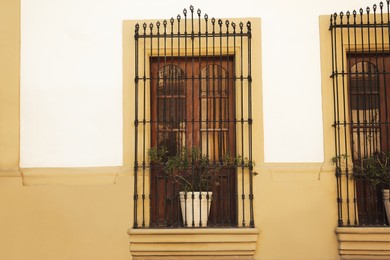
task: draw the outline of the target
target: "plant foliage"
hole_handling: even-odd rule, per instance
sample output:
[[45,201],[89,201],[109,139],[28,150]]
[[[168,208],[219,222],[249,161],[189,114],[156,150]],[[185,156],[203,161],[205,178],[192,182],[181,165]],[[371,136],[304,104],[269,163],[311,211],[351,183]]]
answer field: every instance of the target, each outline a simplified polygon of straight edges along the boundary
[[202,154],[199,148],[193,147],[190,149],[186,147],[182,147],[176,155],[169,155],[168,149],[164,146],[157,146],[159,147],[154,147],[148,150],[148,155],[151,163],[156,166],[161,167],[164,174],[186,191],[209,191],[214,185],[218,186],[220,178],[220,170],[225,167],[234,167],[238,166],[245,167],[254,167],[254,162],[250,162],[247,158],[243,159],[240,155],[234,158],[230,155],[226,155],[218,161],[210,161],[206,155]]
[[381,185],[388,186],[390,183],[390,153],[382,152],[377,152],[370,156],[361,160],[360,165],[354,165],[354,174],[355,178],[361,178],[367,180],[374,186]]

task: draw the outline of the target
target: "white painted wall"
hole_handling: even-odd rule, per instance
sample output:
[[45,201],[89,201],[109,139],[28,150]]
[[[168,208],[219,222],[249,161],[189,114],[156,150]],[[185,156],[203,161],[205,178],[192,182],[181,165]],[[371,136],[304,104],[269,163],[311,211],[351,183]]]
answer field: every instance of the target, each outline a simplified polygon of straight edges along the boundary
[[21,37],[21,167],[54,167],[101,166],[122,165],[122,20],[127,19],[169,18],[180,13],[191,4],[205,12],[211,17],[261,17],[262,21],[265,158],[267,162],[319,162],[323,160],[323,150],[318,15],[363,8],[380,2],[372,0],[306,0],[290,1],[240,0],[240,6],[232,5],[225,1],[196,0],[190,1],[166,0],[139,0],[21,0]]

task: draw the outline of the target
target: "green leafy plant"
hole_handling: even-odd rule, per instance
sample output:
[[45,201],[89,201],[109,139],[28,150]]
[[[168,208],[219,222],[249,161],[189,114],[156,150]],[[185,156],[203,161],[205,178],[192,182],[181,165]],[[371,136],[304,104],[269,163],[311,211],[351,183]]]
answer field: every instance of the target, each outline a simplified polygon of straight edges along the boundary
[[206,155],[202,154],[199,148],[193,147],[190,149],[186,147],[181,147],[176,155],[169,155],[168,149],[162,145],[158,147],[154,147],[148,150],[148,154],[151,164],[160,167],[165,175],[171,179],[175,183],[182,187],[184,191],[208,191],[215,185],[219,186],[219,181],[220,177],[219,173],[222,168],[233,167],[253,167],[255,162],[251,162],[246,158],[242,158],[241,156],[233,157],[228,154],[216,162],[210,160]]
[[337,165],[336,164],[341,162],[341,164],[345,163],[345,161],[348,157],[349,159],[349,155],[345,154],[340,154],[342,155],[335,156],[331,158],[331,161],[333,165]]
[[362,159],[359,165],[354,164],[354,177],[364,179],[369,181],[373,186],[382,185],[388,187],[390,183],[390,153],[382,152],[377,152],[366,158]]

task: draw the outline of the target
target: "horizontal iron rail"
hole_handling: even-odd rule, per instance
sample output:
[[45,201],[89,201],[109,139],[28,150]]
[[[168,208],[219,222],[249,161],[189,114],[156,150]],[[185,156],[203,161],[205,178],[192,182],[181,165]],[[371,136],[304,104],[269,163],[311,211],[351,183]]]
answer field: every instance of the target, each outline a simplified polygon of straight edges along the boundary
[[142,34],[138,34],[134,37],[141,39],[159,38],[157,39],[170,38],[179,38],[183,40],[187,37],[187,40],[192,40],[190,39],[195,37],[208,38],[211,42],[212,38],[226,37],[234,37],[241,36],[250,37],[252,33],[223,33],[215,32],[217,33],[199,34],[195,34],[197,33],[191,34],[183,34],[185,33],[179,34],[172,34],[168,33],[164,34],[146,34],[148,35]]

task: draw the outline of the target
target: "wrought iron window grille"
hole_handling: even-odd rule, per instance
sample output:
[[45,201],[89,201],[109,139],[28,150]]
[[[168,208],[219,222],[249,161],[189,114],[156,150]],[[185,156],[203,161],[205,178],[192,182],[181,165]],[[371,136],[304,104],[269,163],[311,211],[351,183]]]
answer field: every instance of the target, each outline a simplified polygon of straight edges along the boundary
[[331,77],[333,84],[333,104],[335,148],[335,156],[333,160],[336,166],[338,221],[338,226],[388,226],[389,222],[386,216],[385,205],[386,201],[382,197],[382,189],[388,188],[390,183],[376,183],[369,177],[368,162],[378,154],[390,152],[390,126],[389,122],[390,102],[390,48],[389,44],[390,34],[389,0],[385,2],[381,2],[365,9],[336,13],[330,16],[330,29],[332,48],[332,70]]
[[[134,108],[135,117],[134,124],[135,131],[134,140],[134,228],[224,227],[254,227],[253,193],[252,110],[251,23],[235,22],[213,18],[209,19],[207,13],[201,18],[201,10],[190,6],[189,10],[184,9],[183,14],[161,22],[136,24],[134,34],[135,47]],[[211,183],[206,198],[195,194],[196,190],[188,190],[183,198],[191,203],[186,206],[180,206],[180,192],[183,188],[166,169],[169,160],[177,159],[191,149],[196,149],[204,160],[205,168],[200,167],[193,154],[189,154],[189,163],[185,169],[190,175],[190,183],[201,170],[208,169],[208,174],[215,174],[218,180]],[[189,210],[198,207],[209,214],[207,220],[196,224],[197,213],[186,214]],[[195,198],[205,201],[209,208],[203,209],[194,203]],[[150,155],[153,151],[164,155],[155,164]],[[184,179],[183,164],[176,162],[182,172],[177,170],[175,174],[180,175],[180,180]],[[226,166],[227,159],[233,162]]]

